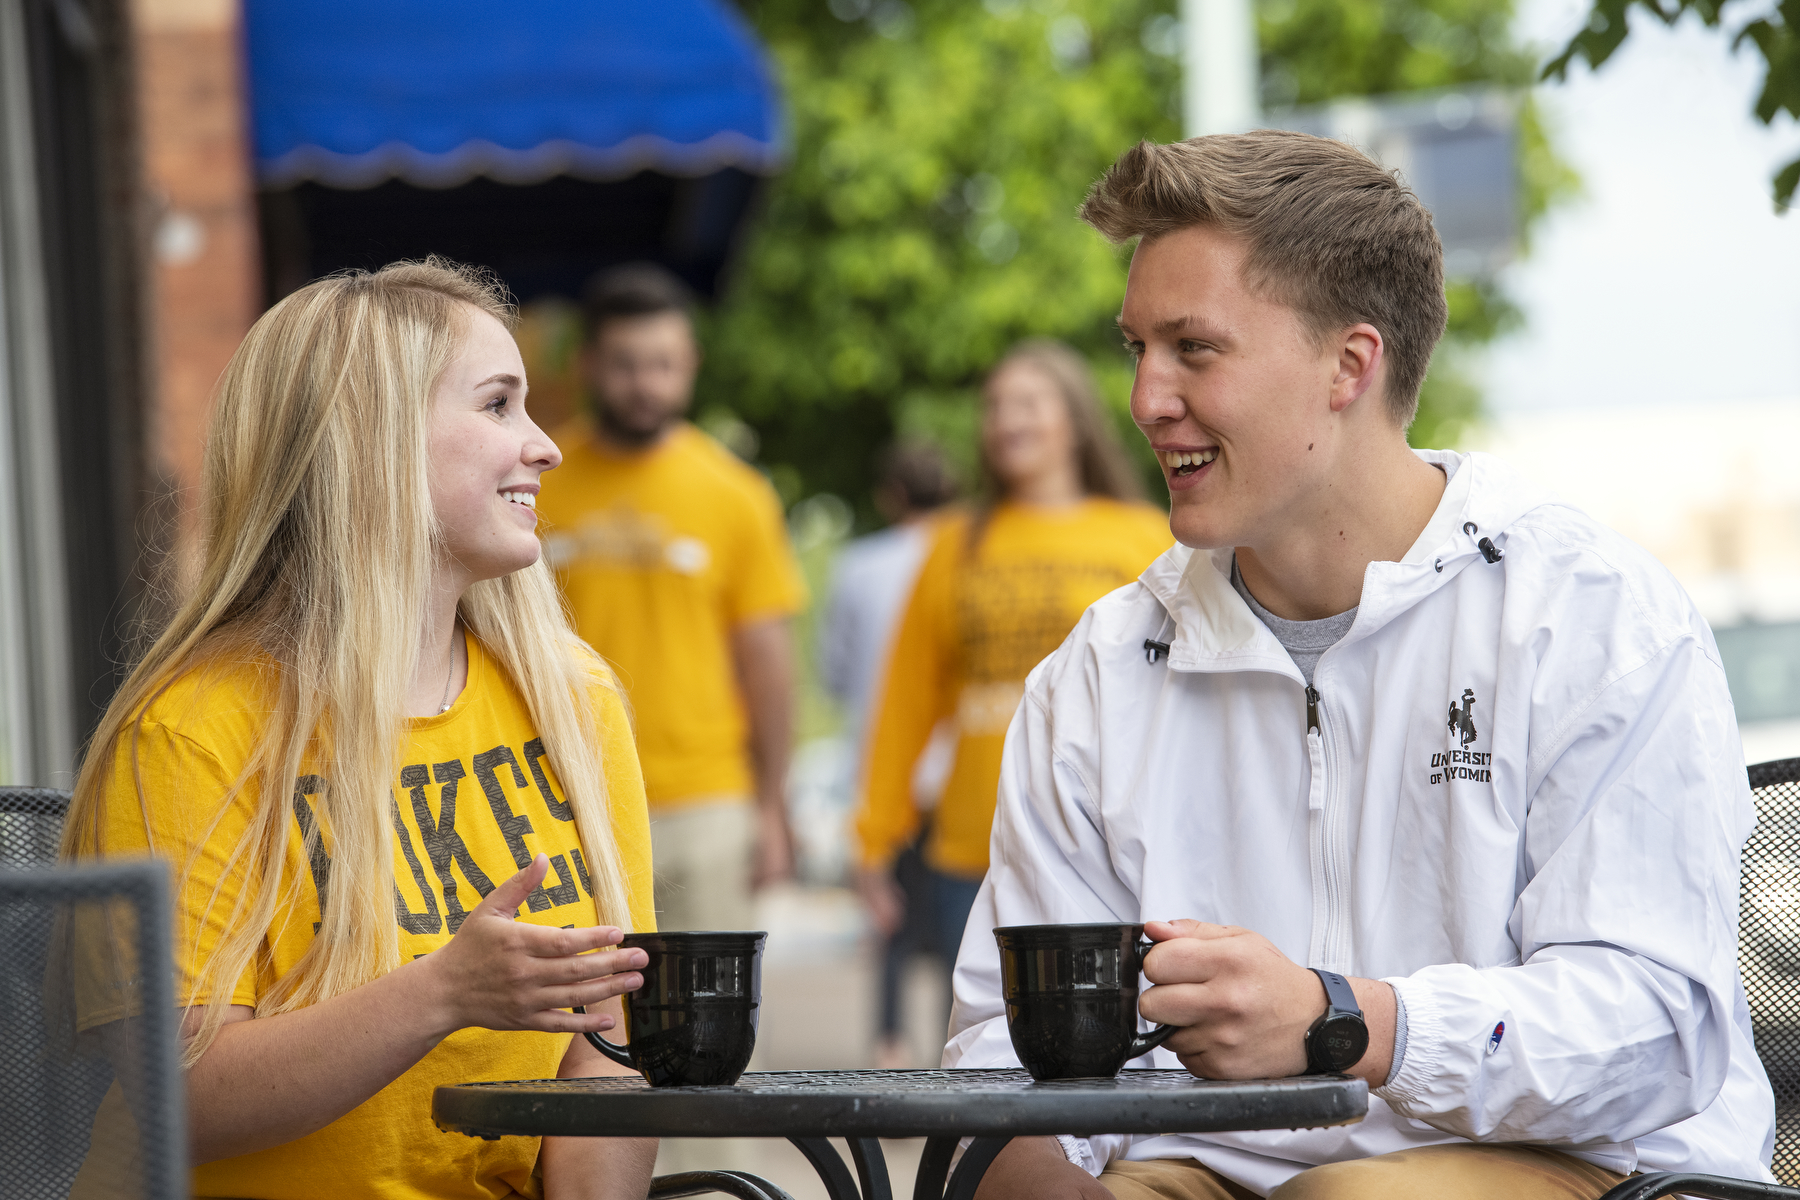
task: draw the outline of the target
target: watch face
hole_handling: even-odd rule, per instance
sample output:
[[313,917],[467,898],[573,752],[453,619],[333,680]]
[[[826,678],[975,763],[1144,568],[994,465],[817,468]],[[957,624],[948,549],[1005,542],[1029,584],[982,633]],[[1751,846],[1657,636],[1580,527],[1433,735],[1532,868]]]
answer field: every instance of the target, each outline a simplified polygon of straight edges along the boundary
[[1315,1060],[1320,1066],[1333,1071],[1345,1071],[1360,1060],[1368,1046],[1368,1030],[1364,1021],[1355,1015],[1341,1014],[1325,1019],[1313,1032],[1310,1040]]

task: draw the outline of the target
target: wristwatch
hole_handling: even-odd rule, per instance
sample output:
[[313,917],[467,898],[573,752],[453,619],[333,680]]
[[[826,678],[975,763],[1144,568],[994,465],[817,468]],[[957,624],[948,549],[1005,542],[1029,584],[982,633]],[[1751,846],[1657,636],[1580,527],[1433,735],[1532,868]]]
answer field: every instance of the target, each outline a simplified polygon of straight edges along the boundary
[[1316,968],[1311,968],[1321,981],[1327,996],[1327,1011],[1314,1022],[1305,1035],[1307,1074],[1324,1074],[1343,1073],[1360,1061],[1367,1049],[1369,1038],[1367,1026],[1348,980],[1342,975]]

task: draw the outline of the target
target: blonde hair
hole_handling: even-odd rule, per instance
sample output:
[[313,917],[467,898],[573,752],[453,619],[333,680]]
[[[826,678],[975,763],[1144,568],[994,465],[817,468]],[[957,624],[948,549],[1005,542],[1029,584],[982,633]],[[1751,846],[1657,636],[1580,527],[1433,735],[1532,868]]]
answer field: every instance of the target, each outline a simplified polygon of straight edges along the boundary
[[1248,284],[1296,310],[1318,342],[1358,322],[1372,323],[1383,335],[1387,367],[1386,400],[1394,420],[1404,428],[1416,416],[1419,392],[1447,319],[1440,240],[1429,212],[1397,175],[1348,144],[1296,132],[1262,129],[1251,133],[1197,137],[1169,144],[1142,142],[1127,150],[1092,187],[1079,215],[1112,242],[1154,238],[1190,226],[1210,226],[1244,241],[1248,251],[1245,268]]
[[[332,864],[316,936],[298,963],[258,1004],[259,1017],[296,1009],[351,990],[399,966],[390,806],[405,722],[403,696],[417,657],[418,630],[441,537],[428,487],[427,441],[431,395],[477,310],[510,325],[514,315],[497,281],[436,258],[324,278],[285,298],[254,324],[220,379],[205,454],[202,486],[204,561],[194,592],[131,672],[101,720],[80,771],[61,846],[65,859],[98,854],[101,808],[121,745],[129,745],[137,799],[146,806],[135,746],[138,725],[148,705],[180,676],[212,667],[264,662],[273,701],[266,732],[212,819],[213,827],[240,794],[255,797],[249,829],[220,874],[244,879],[220,945],[205,963],[192,963],[197,947],[179,942],[192,964],[188,1003],[213,998],[184,1056],[191,1065],[216,1037],[235,981],[254,965],[265,935],[313,882],[287,866],[291,794],[303,768],[326,779],[302,857],[310,860],[328,837]],[[458,616],[520,690],[576,820],[601,921],[629,928],[627,891],[607,809],[592,689],[611,684],[604,667],[573,632],[542,557],[532,567],[469,587]],[[182,871],[191,874],[210,829]]]

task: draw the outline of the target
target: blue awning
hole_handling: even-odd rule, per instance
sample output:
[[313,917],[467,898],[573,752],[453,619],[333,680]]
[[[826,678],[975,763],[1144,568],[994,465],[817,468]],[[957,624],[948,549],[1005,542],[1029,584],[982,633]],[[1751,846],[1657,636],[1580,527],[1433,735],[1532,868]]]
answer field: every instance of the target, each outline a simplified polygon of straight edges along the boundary
[[728,0],[336,0],[245,0],[245,20],[257,170],[264,187],[285,187],[308,179],[339,188],[369,187],[394,177],[427,187],[450,187],[480,175],[508,183],[533,183],[558,175],[611,180],[646,169],[694,177],[730,167],[766,174],[780,166],[783,147],[779,98],[755,36]]

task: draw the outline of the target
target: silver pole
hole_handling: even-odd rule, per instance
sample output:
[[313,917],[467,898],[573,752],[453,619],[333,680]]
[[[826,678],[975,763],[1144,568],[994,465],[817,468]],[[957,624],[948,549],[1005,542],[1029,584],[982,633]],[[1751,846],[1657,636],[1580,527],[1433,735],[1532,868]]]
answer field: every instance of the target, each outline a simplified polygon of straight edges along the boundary
[[1186,136],[1242,132],[1260,124],[1258,48],[1251,0],[1181,0],[1183,84],[1183,127]]
[[22,1],[0,0],[0,783],[72,787],[75,750],[74,705],[59,462],[45,269],[38,205],[30,71]]

